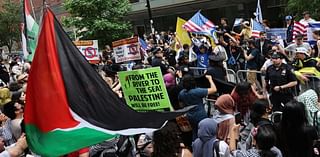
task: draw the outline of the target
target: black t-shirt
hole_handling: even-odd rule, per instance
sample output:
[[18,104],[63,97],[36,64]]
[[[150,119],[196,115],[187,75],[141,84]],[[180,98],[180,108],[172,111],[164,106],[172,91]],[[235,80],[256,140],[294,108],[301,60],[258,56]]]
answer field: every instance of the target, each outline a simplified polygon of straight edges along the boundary
[[223,68],[222,67],[210,66],[207,71],[207,74],[212,76],[212,78],[219,79],[225,81],[226,81],[226,70]]

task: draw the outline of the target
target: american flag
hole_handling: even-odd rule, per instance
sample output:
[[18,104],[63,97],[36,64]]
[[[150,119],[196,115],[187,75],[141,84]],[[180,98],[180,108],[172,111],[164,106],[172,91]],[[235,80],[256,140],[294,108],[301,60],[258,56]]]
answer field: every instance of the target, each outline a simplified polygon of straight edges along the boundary
[[137,39],[139,39],[140,49],[141,53],[145,56],[149,56],[147,54],[147,50],[149,49],[148,45],[143,39],[139,38]]
[[265,31],[265,30],[264,26],[255,20],[252,20],[251,18],[252,28],[252,37],[259,38],[260,37],[260,33],[261,31]]
[[311,45],[315,45],[317,40],[313,38],[313,32],[317,30],[320,30],[320,22],[312,22],[314,23],[310,23],[308,24],[307,33],[308,43]]
[[307,31],[308,24],[304,24],[299,22],[294,22],[293,35],[293,40],[295,40],[296,35],[301,34],[305,36],[306,39]]
[[199,10],[196,14],[183,25],[183,28],[189,32],[193,32],[198,33],[203,32],[207,32],[207,30],[214,29],[215,29],[215,25],[209,20],[200,13],[200,11]]

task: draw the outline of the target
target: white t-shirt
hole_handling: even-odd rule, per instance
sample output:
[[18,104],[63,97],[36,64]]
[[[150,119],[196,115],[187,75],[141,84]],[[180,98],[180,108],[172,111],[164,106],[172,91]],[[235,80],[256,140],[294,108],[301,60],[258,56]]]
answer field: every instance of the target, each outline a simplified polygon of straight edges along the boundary
[[311,47],[309,43],[304,42],[300,45],[295,44],[297,43],[293,43],[289,45],[285,48],[286,49],[284,50],[289,52],[288,58],[289,57],[290,60],[293,60],[295,56],[296,50],[296,48],[300,47],[304,47],[305,48],[310,52],[311,52]]
[[299,21],[299,22],[305,25],[308,25],[306,24],[316,22],[314,19],[310,18],[307,20],[305,20],[304,18]]
[[11,157],[8,151],[6,150],[0,153],[0,157]]

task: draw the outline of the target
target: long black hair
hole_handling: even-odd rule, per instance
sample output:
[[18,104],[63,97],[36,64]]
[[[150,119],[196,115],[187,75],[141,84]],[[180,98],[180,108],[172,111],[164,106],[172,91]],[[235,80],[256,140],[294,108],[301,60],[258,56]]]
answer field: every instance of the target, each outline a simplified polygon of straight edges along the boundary
[[258,130],[256,136],[254,136],[255,140],[256,140],[256,144],[259,150],[259,153],[261,157],[275,157],[277,156],[276,153],[272,152],[271,149],[275,144],[276,142],[276,135],[274,131],[271,126],[265,125],[263,125],[258,128]]
[[251,89],[251,84],[248,82],[240,82],[240,83],[236,85],[235,90],[236,93],[241,97],[249,94],[249,92]]
[[194,77],[190,75],[186,75],[185,78],[184,76],[182,82],[183,80],[183,88],[187,90],[188,91],[192,89],[196,88],[196,81]]

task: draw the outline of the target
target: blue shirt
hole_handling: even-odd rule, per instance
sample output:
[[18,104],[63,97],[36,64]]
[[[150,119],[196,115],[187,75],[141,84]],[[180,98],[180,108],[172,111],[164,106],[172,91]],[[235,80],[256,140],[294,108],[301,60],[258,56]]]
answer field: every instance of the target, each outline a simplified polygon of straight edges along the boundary
[[182,90],[179,94],[179,101],[183,103],[187,106],[196,105],[196,107],[195,107],[188,112],[187,115],[190,121],[192,121],[196,123],[200,122],[203,119],[207,117],[206,111],[205,111],[203,102],[203,98],[207,96],[208,94],[208,89],[206,88],[196,88],[188,91],[185,89]]

